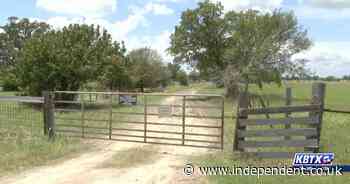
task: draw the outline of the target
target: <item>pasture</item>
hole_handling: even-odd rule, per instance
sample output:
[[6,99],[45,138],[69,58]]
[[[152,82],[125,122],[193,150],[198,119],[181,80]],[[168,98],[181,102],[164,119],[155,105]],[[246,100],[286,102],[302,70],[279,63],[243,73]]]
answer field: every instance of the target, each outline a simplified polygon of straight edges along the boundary
[[[335,152],[335,163],[346,164],[350,163],[349,152],[350,154],[350,114],[345,114],[325,113],[321,136],[321,145],[320,152]],[[249,165],[258,166],[269,166],[290,165],[293,159],[259,159],[245,156],[232,151],[232,141],[234,137],[234,131],[235,119],[227,118],[225,121],[225,152],[214,154],[210,154],[201,157],[191,158],[195,165],[204,166],[245,166]],[[329,183],[345,183],[350,180],[350,174],[343,176],[311,177],[303,176],[265,176],[258,178],[255,176],[209,176],[202,180],[208,183],[295,183],[299,182],[306,183],[324,184]],[[284,105],[285,86],[292,86],[293,101],[296,104],[304,104],[310,100],[311,86],[311,82],[300,81],[302,82],[292,81],[281,87],[274,85],[265,85],[263,89],[259,89],[256,85],[251,87],[256,94],[266,95],[270,102],[270,106]],[[338,109],[350,111],[350,98],[347,94],[350,90],[350,82],[328,82],[326,88],[326,100],[325,104],[326,108]],[[194,85],[199,93],[210,93],[223,94],[223,89],[219,89],[214,86],[206,84]],[[227,99],[225,103],[225,112],[226,116],[235,116],[236,108],[236,101],[233,99]]]

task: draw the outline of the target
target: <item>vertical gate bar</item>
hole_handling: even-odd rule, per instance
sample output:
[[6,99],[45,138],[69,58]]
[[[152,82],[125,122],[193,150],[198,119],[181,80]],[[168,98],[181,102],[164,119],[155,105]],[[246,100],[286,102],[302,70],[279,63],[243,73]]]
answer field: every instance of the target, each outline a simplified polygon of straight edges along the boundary
[[110,110],[109,117],[110,115],[109,120],[109,138],[111,141],[112,137],[112,125],[113,111],[113,95],[111,92],[110,97]]
[[182,145],[185,145],[185,129],[186,113],[186,97],[184,94],[183,98],[182,111]]
[[81,102],[81,120],[82,134],[82,138],[86,137],[85,136],[85,105],[84,96],[85,95],[81,94],[82,95]]
[[147,95],[144,94],[144,141],[146,144],[147,140]]
[[223,96],[222,98],[222,102],[221,117],[221,148],[223,151],[224,145],[224,119],[225,115],[224,106],[224,102],[225,100]]
[[[28,116],[27,114],[31,114],[29,115],[33,116],[34,113],[33,108],[31,105],[30,110],[28,110],[27,113],[24,109],[23,112],[25,117],[23,118],[30,121],[31,127],[31,139],[33,139],[33,133],[34,129],[33,131],[34,128],[33,125],[34,127],[33,122],[34,124],[34,119],[33,117],[28,118],[27,116]],[[29,113],[28,111],[29,111],[31,112]]]

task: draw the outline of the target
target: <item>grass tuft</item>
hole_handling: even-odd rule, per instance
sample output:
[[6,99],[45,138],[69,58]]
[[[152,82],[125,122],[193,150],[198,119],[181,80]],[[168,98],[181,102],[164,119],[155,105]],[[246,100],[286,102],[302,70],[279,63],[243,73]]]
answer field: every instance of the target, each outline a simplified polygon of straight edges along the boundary
[[118,153],[114,154],[112,158],[107,160],[97,167],[102,168],[119,168],[119,169],[123,168],[127,168],[136,167],[139,165],[143,165],[152,163],[156,158],[158,158],[157,154],[155,154],[153,146],[147,145],[148,146],[138,147],[132,148],[121,151],[118,151]]

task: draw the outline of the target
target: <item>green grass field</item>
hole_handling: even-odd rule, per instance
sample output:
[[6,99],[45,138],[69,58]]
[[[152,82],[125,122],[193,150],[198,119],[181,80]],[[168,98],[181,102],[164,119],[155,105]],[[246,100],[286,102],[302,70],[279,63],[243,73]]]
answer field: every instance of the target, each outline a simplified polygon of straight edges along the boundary
[[[343,114],[325,113],[321,136],[321,152],[335,152],[335,163],[350,164],[350,115]],[[245,166],[249,165],[258,166],[277,166],[281,164],[291,165],[292,159],[259,159],[245,156],[232,151],[234,132],[234,128],[235,120],[231,119],[225,119],[225,150],[221,153],[207,155],[190,159],[196,166]],[[256,183],[302,183],[315,184],[338,183],[348,183],[350,180],[350,174],[343,176],[325,176],[321,177],[295,176],[263,176],[259,178],[255,176],[216,176],[204,177],[203,182],[208,183]],[[350,98],[347,94],[350,89],[350,83],[344,82],[333,82],[327,83],[326,90],[326,107],[336,109],[350,110]],[[251,89],[254,93],[268,95],[271,102],[271,106],[278,106],[284,104],[284,97],[285,86],[271,85],[265,85],[262,90],[253,85]],[[308,103],[311,95],[311,83],[307,82],[292,82],[287,85],[292,87],[294,104],[303,104]],[[204,84],[194,85],[199,93],[221,94],[225,93],[223,89],[219,89],[212,85]],[[226,115],[235,115],[236,109],[236,102],[231,99],[226,99],[225,106],[225,111]]]
[[[54,162],[58,159],[67,158],[75,154],[88,150],[87,145],[80,142],[80,140],[60,136],[56,137],[55,141],[49,141],[47,136],[43,135],[43,120],[41,108],[34,108],[28,105],[10,102],[6,103],[2,102],[0,105],[0,163],[0,176],[2,176],[18,172],[36,166],[38,166]],[[0,93],[0,95],[13,95],[14,93],[7,92],[5,93]]]

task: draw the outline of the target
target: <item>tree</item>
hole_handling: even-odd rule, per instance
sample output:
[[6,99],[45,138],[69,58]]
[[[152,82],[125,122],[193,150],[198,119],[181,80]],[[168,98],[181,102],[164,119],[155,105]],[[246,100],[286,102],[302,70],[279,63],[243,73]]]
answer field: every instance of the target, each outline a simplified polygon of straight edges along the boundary
[[344,80],[350,80],[350,75],[345,75],[341,78]]
[[189,74],[188,76],[191,83],[192,82],[196,82],[200,81],[200,77],[199,72],[198,72],[194,70],[192,70]]
[[301,62],[295,62],[291,60],[292,56],[310,47],[311,42],[307,37],[307,31],[298,26],[297,20],[292,12],[284,12],[277,10],[272,13],[264,13],[252,10],[238,12],[232,11],[223,14],[223,6],[219,3],[212,3],[208,0],[199,3],[196,9],[183,11],[180,24],[175,27],[175,31],[171,36],[171,45],[168,51],[175,57],[175,61],[179,63],[187,63],[192,65],[199,71],[201,76],[205,76],[220,83],[224,82],[229,94],[233,90],[237,90],[239,82],[245,82],[245,87],[248,91],[248,83],[255,83],[262,87],[263,82],[275,82],[280,83],[282,75],[286,73],[305,73],[303,66],[304,60]]
[[298,26],[297,20],[293,13],[289,12],[284,12],[277,10],[272,13],[262,13],[252,10],[237,12],[231,11],[224,16],[229,27],[228,36],[228,48],[225,54],[225,62],[228,67],[226,67],[226,74],[230,72],[237,72],[239,75],[239,80],[244,81],[246,90],[249,83],[254,83],[262,87],[264,82],[272,82],[281,83],[282,75],[286,73],[303,75],[305,60],[301,60],[297,62],[290,59],[293,55],[309,48],[312,42],[307,37],[307,31]]
[[0,68],[3,80],[3,86],[5,90],[16,90],[17,86],[14,74],[14,69],[16,64],[18,64],[18,56],[22,49],[25,43],[25,41],[33,37],[43,34],[49,30],[50,26],[44,22],[30,21],[26,18],[20,19],[16,17],[9,17],[8,21],[5,25],[0,27],[2,31],[0,34]]
[[333,76],[328,76],[323,79],[325,81],[338,81],[339,79],[337,77]]
[[171,79],[174,81],[176,81],[177,77],[178,74],[181,69],[181,66],[179,64],[175,63],[168,63],[167,68],[168,66],[168,70],[169,70],[171,75]]
[[127,88],[131,87],[131,80],[128,69],[126,55],[125,57],[126,49],[123,41],[121,45],[119,43],[115,42],[114,41],[113,49],[114,47],[114,51],[112,57],[112,58],[108,64],[107,62],[104,66],[104,70],[100,78],[99,79],[102,84],[110,90],[112,91],[116,89],[120,91]]
[[116,88],[120,91],[128,87],[128,83],[132,82],[131,81],[126,65],[126,64],[123,58],[119,56],[113,55],[112,58],[111,63],[107,64],[106,64],[104,72],[102,75],[101,80],[105,87],[106,87],[113,92]]
[[182,70],[178,73],[176,81],[177,81],[181,84],[179,85],[187,86],[188,84],[188,77],[186,72]]
[[168,63],[167,67],[171,75],[170,74],[170,79],[173,81],[179,82],[182,85],[188,85],[188,77],[186,72],[182,69],[180,64],[176,63]]
[[168,50],[174,57],[174,61],[177,63],[187,63],[198,69],[202,77],[207,77],[214,73],[212,71],[222,71],[225,67],[223,61],[224,54],[226,46],[226,25],[223,16],[223,6],[220,4],[213,4],[207,0],[204,2],[198,2],[198,8],[192,10],[190,9],[182,13],[180,24],[175,27],[175,31],[171,36],[171,45]]
[[171,83],[172,79],[171,69],[170,71],[168,67],[169,66],[163,65],[162,64],[160,71],[160,83],[161,87],[165,87],[169,85]]
[[136,87],[140,88],[141,92],[144,92],[144,88],[152,88],[157,87],[160,85],[161,77],[161,70],[163,69],[163,65],[161,56],[156,51],[149,48],[138,48],[140,49],[133,50],[128,54],[128,58],[130,63],[130,72],[131,78]]
[[23,92],[29,95],[40,96],[42,91],[47,90],[53,91],[58,90],[64,90],[75,91],[80,89],[83,84],[90,80],[95,80],[103,73],[105,65],[111,62],[115,53],[115,45],[112,44],[111,37],[106,30],[101,31],[99,26],[78,25],[76,24],[65,27],[61,30],[52,30],[42,35],[29,39],[25,44],[20,56],[20,61],[16,68],[16,77]]

